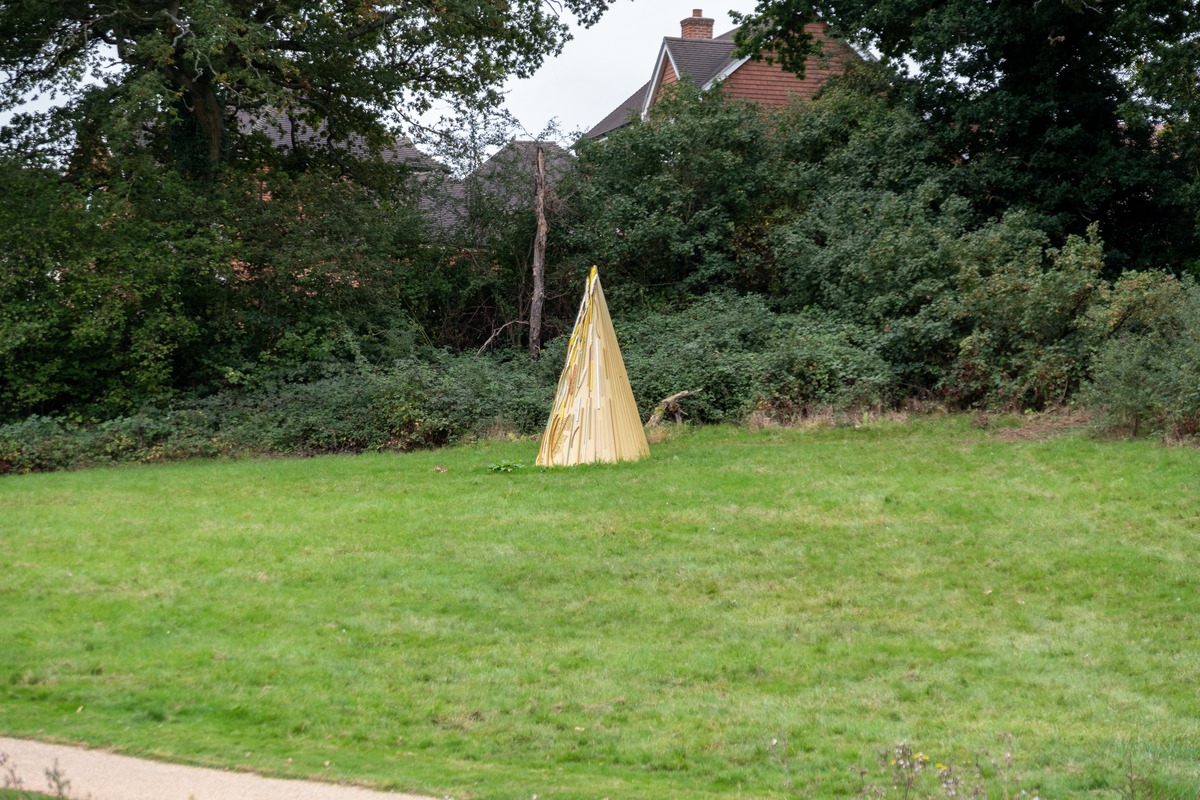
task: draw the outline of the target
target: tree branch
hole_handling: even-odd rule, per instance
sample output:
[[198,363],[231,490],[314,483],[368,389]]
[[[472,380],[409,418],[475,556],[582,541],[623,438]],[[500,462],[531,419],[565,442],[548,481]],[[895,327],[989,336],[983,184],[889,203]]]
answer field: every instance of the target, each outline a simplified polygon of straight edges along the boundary
[[500,333],[510,326],[515,324],[524,325],[528,325],[528,322],[521,320],[513,320],[496,329],[485,343],[481,346],[477,352],[477,355],[481,355],[487,349]]
[[374,21],[350,30],[347,34],[347,40],[352,41],[363,36],[387,26],[399,19],[401,13],[393,11]]

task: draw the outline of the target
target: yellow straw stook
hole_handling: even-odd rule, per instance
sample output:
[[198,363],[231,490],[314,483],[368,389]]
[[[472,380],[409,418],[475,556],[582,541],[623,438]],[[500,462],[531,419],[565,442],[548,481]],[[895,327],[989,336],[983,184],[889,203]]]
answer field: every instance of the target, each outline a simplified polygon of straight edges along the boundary
[[568,347],[567,355],[548,423],[542,439],[536,463],[540,466],[567,466],[584,463],[636,460],[649,455],[649,449],[621,355],[596,268],[592,267]]

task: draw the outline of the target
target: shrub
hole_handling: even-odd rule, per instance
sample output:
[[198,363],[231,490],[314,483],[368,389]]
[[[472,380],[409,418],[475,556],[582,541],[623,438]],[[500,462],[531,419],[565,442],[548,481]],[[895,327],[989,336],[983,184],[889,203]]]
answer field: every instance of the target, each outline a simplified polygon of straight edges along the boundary
[[968,333],[960,342],[957,361],[943,388],[962,403],[1010,409],[1041,408],[1065,403],[1078,389],[1085,375],[1094,338],[1088,319],[1093,307],[1103,299],[1102,246],[1094,225],[1086,238],[1071,236],[1061,249],[1047,247],[1046,236],[1016,214],[973,235],[967,240],[968,261],[957,277],[959,316]]
[[0,474],[59,470],[130,461],[154,461],[218,455],[226,449],[214,435],[216,428],[215,420],[208,414],[198,411],[168,411],[148,407],[136,415],[87,424],[69,419],[38,416],[0,427]]
[[0,429],[0,474],[62,469],[74,466],[76,462],[75,452],[77,445],[73,444],[72,431],[66,420],[34,415],[22,421],[7,425]]
[[1111,429],[1125,429],[1134,436],[1150,430],[1173,439],[1200,434],[1200,286],[1190,279],[1179,280],[1165,273],[1128,273],[1117,281],[1106,306],[1095,314],[1093,320],[1105,337],[1094,359],[1091,380],[1084,394],[1084,401],[1103,411],[1102,424]]
[[890,403],[896,391],[897,372],[880,353],[881,338],[862,326],[834,321],[811,315],[802,315],[785,324],[765,356],[766,391],[760,398],[772,403],[784,402],[790,405],[807,407],[824,406],[842,410],[852,407],[879,406]]
[[660,399],[683,390],[699,392],[685,403],[694,421],[711,422],[741,419],[759,405],[850,407],[886,403],[895,393],[895,372],[880,353],[881,338],[861,326],[837,322],[816,314],[783,315],[772,312],[760,296],[708,295],[683,312],[650,315],[621,327],[619,333],[625,361],[638,403],[644,417]]
[[302,384],[275,383],[253,394],[223,393],[203,401],[199,406],[220,421],[218,435],[237,449],[261,452],[349,452],[390,447],[401,449],[447,441],[445,426],[434,414],[423,413],[426,403],[417,377],[398,369],[385,372],[349,372]]
[[452,355],[442,352],[423,367],[430,406],[444,415],[455,436],[468,435],[484,435],[497,426],[526,434],[537,432],[546,424],[565,353],[565,336],[545,347],[540,359],[531,362],[522,351],[503,351],[494,354],[478,355],[471,353]]
[[694,421],[715,422],[739,418],[750,410],[761,393],[765,375],[764,355],[777,331],[777,318],[759,297],[716,294],[707,296],[682,312],[650,314],[620,326],[618,332],[625,363],[643,419],[660,399],[680,391],[689,390],[698,393],[687,401],[687,408]]
[[85,424],[67,419],[35,416],[0,428],[0,474],[68,469],[103,464],[256,453],[321,453],[411,449],[441,445],[467,435],[483,435],[498,427],[529,434],[544,424],[554,392],[555,365],[515,356],[454,355],[437,352],[399,362],[388,369],[329,367],[304,381],[271,380],[251,388],[237,388],[167,408],[149,407],[134,415]]

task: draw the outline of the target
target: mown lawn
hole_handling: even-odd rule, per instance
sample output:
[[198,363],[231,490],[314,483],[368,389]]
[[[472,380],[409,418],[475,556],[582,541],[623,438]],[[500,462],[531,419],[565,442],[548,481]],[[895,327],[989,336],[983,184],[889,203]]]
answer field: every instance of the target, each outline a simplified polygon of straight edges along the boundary
[[[1004,734],[1011,734],[1016,783],[1047,798],[1114,797],[1130,765],[1163,792],[1194,795],[1200,779],[1200,451],[1075,437],[1017,442],[953,416],[819,431],[700,429],[655,446],[648,462],[546,471],[535,469],[535,443],[485,444],[417,454],[177,464],[0,478],[0,733],[107,747],[168,760],[470,798],[671,798],[844,797],[859,790],[858,766],[880,785],[879,752],[904,741],[964,773],[979,759],[994,797],[1001,797]],[[487,464],[507,458],[530,466],[510,473],[488,472]]]

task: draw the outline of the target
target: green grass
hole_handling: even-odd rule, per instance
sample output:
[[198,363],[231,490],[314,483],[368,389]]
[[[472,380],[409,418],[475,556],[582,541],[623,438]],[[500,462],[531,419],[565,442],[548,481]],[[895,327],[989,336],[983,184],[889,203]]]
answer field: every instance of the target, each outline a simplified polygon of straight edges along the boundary
[[[0,734],[91,744],[163,759],[467,798],[673,798],[847,796],[859,786],[850,766],[876,767],[880,750],[906,740],[943,763],[968,764],[1010,732],[1022,784],[1047,798],[1114,797],[1129,758],[1167,792],[1200,786],[1200,491],[1200,451],[1075,437],[1036,442],[1004,442],[959,417],[813,432],[705,428],[655,446],[651,461],[549,471],[535,469],[533,443],[489,444],[418,454],[180,464],[0,478]],[[514,472],[488,471],[503,460],[530,465]]]

